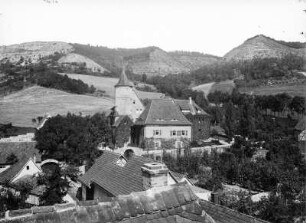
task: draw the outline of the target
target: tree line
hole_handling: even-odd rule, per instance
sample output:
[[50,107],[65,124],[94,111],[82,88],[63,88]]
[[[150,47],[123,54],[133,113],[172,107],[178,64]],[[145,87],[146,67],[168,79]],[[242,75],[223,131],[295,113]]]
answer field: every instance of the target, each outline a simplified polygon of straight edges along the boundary
[[71,79],[66,75],[62,75],[58,74],[56,69],[48,67],[45,63],[41,62],[37,64],[29,64],[25,66],[17,66],[13,65],[9,62],[5,62],[7,63],[1,65],[0,71],[4,72],[6,75],[3,80],[0,84],[0,94],[5,95],[22,89],[33,85],[38,85],[43,87],[52,88],[65,91],[71,93],[81,94],[94,93],[96,90],[93,85],[90,86],[80,80]]

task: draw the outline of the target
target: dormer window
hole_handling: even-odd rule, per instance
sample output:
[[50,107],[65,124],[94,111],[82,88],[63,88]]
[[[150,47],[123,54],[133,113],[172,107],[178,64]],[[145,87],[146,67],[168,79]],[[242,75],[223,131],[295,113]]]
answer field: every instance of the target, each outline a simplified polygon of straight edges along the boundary
[[125,166],[127,162],[125,158],[122,156],[116,161],[116,164],[121,167],[124,167]]

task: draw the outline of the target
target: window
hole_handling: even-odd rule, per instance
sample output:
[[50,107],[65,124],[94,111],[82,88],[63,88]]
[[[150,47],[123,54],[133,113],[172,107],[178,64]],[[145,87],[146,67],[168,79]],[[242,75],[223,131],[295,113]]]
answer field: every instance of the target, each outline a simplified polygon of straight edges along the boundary
[[133,104],[135,104],[135,100],[134,99]]
[[160,136],[161,134],[161,130],[153,130],[153,136]]
[[161,144],[161,142],[159,141],[154,141],[154,148],[160,148]]
[[177,136],[181,136],[183,131],[177,131]]
[[176,131],[174,130],[172,131],[170,131],[170,136],[176,136]]
[[29,166],[26,166],[26,169],[29,170]]

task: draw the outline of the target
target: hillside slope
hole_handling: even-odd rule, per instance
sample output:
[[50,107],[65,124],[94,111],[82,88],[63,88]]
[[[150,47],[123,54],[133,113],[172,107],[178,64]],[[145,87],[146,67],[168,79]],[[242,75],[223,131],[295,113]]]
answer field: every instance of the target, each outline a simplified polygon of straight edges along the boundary
[[14,63],[19,61],[21,57],[22,57],[27,60],[31,58],[32,62],[36,62],[42,57],[52,55],[56,52],[65,54],[70,52],[74,49],[73,48],[70,44],[63,42],[41,42],[38,41],[34,42],[29,42],[20,44],[16,44],[7,46],[0,46],[0,61],[7,58],[8,59],[12,62]]
[[84,56],[74,53],[70,53],[62,57],[58,60],[58,63],[63,64],[74,64],[72,63],[80,64],[84,63],[86,64],[86,68],[89,69],[94,72],[101,72],[99,73],[109,72],[109,71],[92,60]]
[[176,52],[169,52],[170,55],[175,59],[188,68],[192,71],[193,70],[199,69],[200,67],[214,63],[222,59],[219,57],[207,54],[204,54],[196,52],[174,51]]
[[79,114],[80,112],[83,114],[92,114],[105,111],[109,109],[114,105],[114,101],[109,98],[94,97],[92,96],[72,94],[57,90],[35,86],[15,93],[11,94],[0,99],[0,123],[4,123],[11,122],[13,125],[27,127],[35,127],[31,120],[39,116],[43,116],[47,113],[54,115],[60,114],[64,115],[68,112]]
[[267,37],[263,35],[259,35],[246,40],[244,43],[225,54],[224,58],[227,60],[248,60],[257,57],[265,58],[266,57],[275,57],[279,58],[287,54],[295,54],[299,55],[304,56],[306,51],[305,44],[303,48],[301,43],[299,48],[290,47],[290,44],[283,41],[277,41],[271,38]]
[[65,75],[66,75],[70,78],[78,80],[78,79],[91,86],[92,85],[98,90],[105,91],[105,96],[109,96],[111,98],[115,98],[115,86],[118,82],[119,79],[117,78],[105,77],[95,76],[80,74],[70,74],[65,73]]
[[115,49],[111,49],[106,47],[77,44],[73,44],[76,53],[83,55],[90,58],[104,67],[114,72],[118,73],[121,69],[123,59],[128,63],[128,69],[134,73],[141,75],[145,73],[148,76],[173,74],[184,73],[188,73],[193,70],[197,69],[205,64],[215,63],[217,57],[198,53],[176,52],[167,52],[157,47],[149,47],[133,49],[125,49],[121,48]]

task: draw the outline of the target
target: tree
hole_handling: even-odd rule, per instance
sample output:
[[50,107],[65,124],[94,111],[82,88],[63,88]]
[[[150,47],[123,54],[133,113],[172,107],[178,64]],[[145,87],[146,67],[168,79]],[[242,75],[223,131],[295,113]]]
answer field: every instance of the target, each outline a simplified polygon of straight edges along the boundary
[[46,187],[46,189],[42,196],[40,197],[40,201],[42,205],[53,205],[57,203],[61,203],[63,202],[63,198],[67,193],[69,188],[69,184],[68,180],[62,177],[63,175],[62,171],[61,171],[60,167],[57,166],[53,172],[49,175],[45,175],[41,176],[40,175],[39,184],[47,186]]
[[111,128],[107,119],[104,114],[96,114],[92,117],[88,116],[84,117],[68,113],[67,116],[62,116],[58,115],[47,120],[44,126],[36,132],[35,137],[37,143],[36,147],[42,154],[43,158],[53,158],[65,162],[69,164],[82,165],[85,160],[90,166],[100,154],[100,152],[97,148],[100,143],[103,142],[107,145],[111,145],[112,133]]
[[13,153],[11,153],[8,157],[7,155],[6,162],[6,163],[13,164],[18,162],[18,157]]

